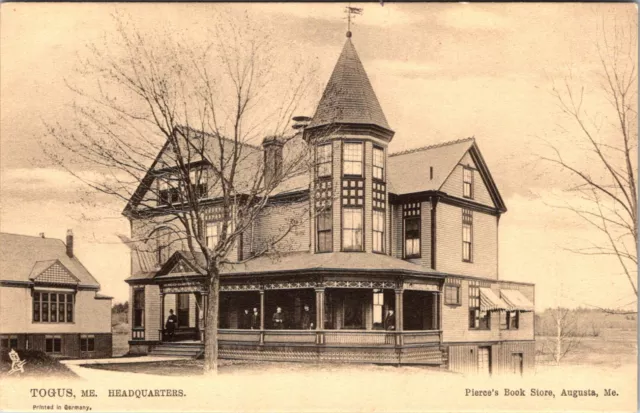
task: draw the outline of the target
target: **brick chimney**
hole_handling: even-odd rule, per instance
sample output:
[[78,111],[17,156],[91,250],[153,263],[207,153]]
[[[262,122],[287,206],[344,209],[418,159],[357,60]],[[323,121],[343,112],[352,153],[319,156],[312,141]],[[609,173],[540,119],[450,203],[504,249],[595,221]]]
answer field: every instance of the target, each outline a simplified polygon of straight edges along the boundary
[[264,151],[264,178],[265,186],[268,187],[273,183],[274,179],[277,181],[282,173],[283,151],[284,142],[276,136],[271,136],[264,138],[262,144]]
[[67,229],[66,242],[66,254],[71,258],[75,257],[74,256],[73,247],[73,239],[74,241],[73,233],[71,229]]

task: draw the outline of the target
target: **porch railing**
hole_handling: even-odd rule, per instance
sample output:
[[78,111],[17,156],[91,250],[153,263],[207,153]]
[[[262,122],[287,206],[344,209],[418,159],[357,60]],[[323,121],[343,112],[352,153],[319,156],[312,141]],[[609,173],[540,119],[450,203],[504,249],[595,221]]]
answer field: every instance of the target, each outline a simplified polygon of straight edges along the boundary
[[378,330],[254,330],[232,329],[219,329],[219,342],[237,342],[259,344],[267,343],[296,344],[356,345],[381,346],[389,346],[423,344],[439,343],[442,339],[440,330],[412,331],[399,332]]

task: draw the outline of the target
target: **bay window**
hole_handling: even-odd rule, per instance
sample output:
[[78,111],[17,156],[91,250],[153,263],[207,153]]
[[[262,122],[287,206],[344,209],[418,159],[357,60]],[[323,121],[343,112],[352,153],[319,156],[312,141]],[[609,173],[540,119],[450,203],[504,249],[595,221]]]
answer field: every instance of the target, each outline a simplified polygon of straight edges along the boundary
[[343,146],[343,175],[362,176],[363,172],[363,146],[362,142],[345,142]]

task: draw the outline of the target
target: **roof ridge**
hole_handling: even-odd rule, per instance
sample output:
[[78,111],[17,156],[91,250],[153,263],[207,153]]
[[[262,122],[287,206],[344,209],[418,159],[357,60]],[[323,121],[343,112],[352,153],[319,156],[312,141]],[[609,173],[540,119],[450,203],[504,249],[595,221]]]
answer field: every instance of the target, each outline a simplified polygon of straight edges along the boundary
[[471,137],[463,138],[455,140],[443,142],[416,148],[406,150],[389,154],[389,157],[407,154],[421,151],[455,144],[467,141],[475,141],[475,137],[473,136]]
[[1,235],[5,235],[18,236],[31,238],[48,240],[51,241],[58,241],[64,244],[63,240],[59,238],[43,237],[39,235],[30,235],[13,233],[5,232],[0,232]]
[[[182,128],[195,133],[203,134],[208,135],[214,137],[219,137],[224,140],[231,142],[231,143],[235,143],[235,141],[231,139],[216,133],[212,133],[196,129],[190,126],[186,125],[178,125],[178,127]],[[253,148],[251,149],[261,150],[261,148],[257,145],[251,144],[247,142],[240,142],[237,144]]]

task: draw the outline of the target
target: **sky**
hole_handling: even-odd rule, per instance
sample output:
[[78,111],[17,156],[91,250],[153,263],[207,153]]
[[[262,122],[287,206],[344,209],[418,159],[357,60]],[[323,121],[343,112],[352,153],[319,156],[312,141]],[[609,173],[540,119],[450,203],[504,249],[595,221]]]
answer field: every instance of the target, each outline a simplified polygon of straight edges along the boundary
[[[635,306],[635,297],[614,259],[579,256],[566,250],[601,237],[569,213],[552,207],[568,198],[566,176],[538,162],[546,140],[556,143],[576,163],[584,162],[570,137],[575,131],[560,112],[551,93],[554,82],[570,73],[585,86],[585,100],[594,113],[607,113],[606,103],[596,89],[598,28],[617,22],[637,22],[637,6],[632,4],[418,4],[371,3],[359,5],[365,11],[352,23],[353,41],[395,136],[388,149],[393,152],[474,136],[509,210],[501,219],[499,241],[500,279],[536,283],[536,307],[563,306],[619,307],[630,303]],[[277,52],[297,59],[280,59],[276,69],[284,74],[292,70],[295,60],[307,61],[316,69],[313,86],[301,105],[310,117],[345,41],[346,19],[341,4],[47,4],[3,3],[0,30],[0,231],[64,239],[67,228],[74,229],[76,254],[102,285],[102,291],[122,302],[128,298],[129,253],[116,234],[129,234],[129,222],[120,215],[124,204],[107,199],[88,208],[77,201],[85,187],[65,172],[55,168],[42,152],[41,143],[46,134],[44,122],[71,122],[70,104],[74,98],[66,83],[82,80],[75,71],[79,59],[87,56],[87,44],[99,43],[114,30],[113,12],[125,13],[145,33],[171,31],[200,41],[221,11],[237,16],[247,13],[252,22],[277,40]]]

